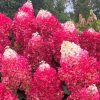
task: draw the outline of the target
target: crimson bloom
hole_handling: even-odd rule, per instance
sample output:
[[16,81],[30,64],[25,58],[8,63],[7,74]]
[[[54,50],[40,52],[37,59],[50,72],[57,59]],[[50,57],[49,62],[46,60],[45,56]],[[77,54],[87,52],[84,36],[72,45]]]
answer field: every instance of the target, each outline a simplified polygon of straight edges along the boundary
[[15,16],[13,21],[13,25],[12,29],[15,35],[15,41],[16,39],[15,44],[15,46],[17,50],[21,53],[23,53],[23,48],[24,50],[28,42],[31,37],[33,32],[36,32],[36,27],[37,27],[35,18],[34,13],[34,11],[31,1],[28,1],[24,4],[23,5],[20,9],[19,7],[19,9]]
[[61,55],[60,51],[62,42],[66,40],[67,41],[73,42],[77,44],[79,44],[79,37],[77,33],[77,30],[73,22],[69,21],[61,25],[61,27],[56,28],[52,33],[53,38],[54,42],[54,49],[55,47],[54,51],[55,49],[54,54],[55,59],[58,63],[60,60]]
[[17,96],[14,96],[16,95],[12,93],[12,91],[5,87],[4,84],[0,83],[0,100],[18,100]]
[[61,83],[57,76],[56,70],[51,67],[50,66],[50,65],[44,62],[41,64],[40,65],[34,74],[33,80],[31,82],[30,86],[30,90],[28,94],[27,95],[27,100],[39,100],[37,99],[42,100],[61,100],[63,96],[63,92],[61,87]]
[[66,100],[99,100],[100,99],[100,95],[97,88],[95,84],[94,84],[90,85],[90,86],[86,88],[87,87],[77,90],[70,95]]
[[61,68],[59,68],[58,74],[61,80],[64,81],[65,81],[66,85],[67,85],[70,92],[72,92],[83,87],[84,87],[88,86],[92,84],[96,84],[100,82],[99,74],[98,69],[99,65],[95,58],[91,57],[89,57],[87,51],[84,50],[80,48],[81,47],[71,42],[65,41],[64,41],[61,47],[61,61],[60,59]]
[[2,78],[2,83],[3,83],[8,87],[15,91],[17,91],[17,89],[21,89],[26,91],[27,89],[28,91],[30,81],[31,79],[31,69],[29,65],[28,66],[28,62],[27,59],[22,56],[18,55],[15,51],[9,48],[7,48],[3,54],[2,61],[2,66],[1,70]]
[[33,34],[33,35],[31,39],[29,40],[28,45],[24,53],[24,54],[28,59],[32,67],[32,69],[36,69],[39,65],[39,61],[40,63],[43,59],[44,60],[50,64],[51,64],[52,58],[51,52],[50,48],[46,42],[44,42],[42,36],[40,36],[38,32],[34,33]]
[[3,53],[4,51],[4,49],[7,45],[11,45],[11,42],[8,37],[9,37],[11,33],[11,29],[12,21],[10,18],[5,15],[1,13],[0,14],[0,53]]
[[100,34],[94,30],[92,29],[88,29],[88,30],[81,33],[80,36],[79,43],[80,41],[80,46],[84,49],[86,49],[89,53],[90,56],[92,56],[96,57],[99,62],[100,56]]

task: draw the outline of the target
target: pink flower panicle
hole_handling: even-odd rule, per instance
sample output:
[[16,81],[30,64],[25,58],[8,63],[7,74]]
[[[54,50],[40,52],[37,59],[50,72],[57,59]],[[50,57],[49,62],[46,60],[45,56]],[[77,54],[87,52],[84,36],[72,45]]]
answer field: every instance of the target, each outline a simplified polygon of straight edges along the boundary
[[11,45],[11,42],[8,37],[9,37],[11,33],[11,29],[12,21],[10,18],[5,15],[1,13],[0,14],[0,53],[3,53],[4,51],[4,49],[7,45]]
[[90,56],[93,56],[97,58],[98,61],[100,58],[100,34],[92,29],[88,29],[88,30],[81,33],[80,36],[80,40],[79,38],[80,45],[82,48],[87,50],[88,51]]
[[67,21],[67,22],[63,24],[64,30],[65,30],[67,39],[65,40],[76,43],[77,44],[79,44],[79,39],[78,32],[74,23],[75,22],[69,21]]
[[[46,35],[47,33],[47,35],[52,34],[50,33],[54,31],[56,27],[60,26],[60,24],[57,18],[54,17],[49,11],[45,10],[40,10],[37,15],[36,18],[37,21],[40,34]],[[52,20],[51,21],[51,19],[52,19]]]
[[[52,33],[53,38],[54,42],[54,56],[56,61],[59,62],[60,60],[61,55],[60,51],[61,45],[64,40],[76,43],[77,44],[79,44],[79,37],[76,30],[75,25],[71,22],[69,21],[67,22],[60,27],[56,28]],[[70,30],[72,31],[69,31]]]
[[40,65],[34,74],[33,80],[31,82],[30,86],[30,90],[28,94],[27,93],[28,100],[61,100],[63,96],[63,92],[61,86],[60,80],[58,79],[56,71],[51,67],[50,66],[50,65],[44,62],[41,64]]
[[16,14],[13,21],[13,25],[12,29],[15,35],[15,41],[16,39],[15,44],[15,46],[18,51],[22,53],[23,53],[23,51],[26,47],[28,42],[31,37],[33,32],[36,32],[37,28],[37,25],[34,14],[34,10],[31,2],[29,1],[28,1],[24,4],[23,5]]
[[18,55],[15,51],[9,48],[7,48],[3,54],[2,61],[2,66],[1,70],[2,76],[2,82],[8,87],[15,91],[17,91],[17,89],[21,89],[26,91],[27,89],[28,91],[30,81],[31,79],[31,68],[29,67],[27,59],[22,56]]
[[21,10],[27,13],[31,16],[33,17],[34,15],[34,11],[33,6],[31,0],[27,0],[27,2],[23,4],[23,5],[20,9],[19,7],[19,12]]
[[75,26],[74,22],[70,21],[65,22],[64,24],[62,24],[65,30],[70,32],[73,33],[75,32],[76,34],[77,30]]
[[52,34],[59,26],[59,30],[61,28],[61,24],[55,16],[49,12],[50,11],[44,10],[43,9],[39,11],[36,17],[37,22],[38,26],[38,31],[42,37],[45,42],[47,43],[50,48],[52,53],[54,54],[55,50],[56,50],[54,46],[55,46],[55,41],[53,37],[53,34]]
[[94,84],[90,85],[90,86],[86,88],[87,87],[77,90],[70,95],[66,100],[100,100],[100,95],[97,88],[95,84]]
[[59,76],[62,81],[65,81],[66,85],[67,85],[70,92],[77,90],[75,89],[80,89],[80,88],[88,86],[92,84],[96,84],[96,83],[100,82],[100,80],[98,70],[99,65],[95,58],[91,57],[89,57],[87,51],[84,50],[80,48],[81,47],[73,43],[66,41],[64,41],[61,48],[61,61],[60,59],[61,68],[59,68],[58,74]]
[[60,53],[61,51],[61,57],[60,62],[61,66],[70,66],[70,67],[74,65],[79,63],[82,58],[85,59],[89,58],[88,57],[88,52],[80,48],[80,46],[79,46],[73,42],[66,41],[62,41],[64,42],[62,43]]
[[0,83],[0,100],[18,100],[17,96],[14,96],[16,95],[11,92],[13,91],[11,91],[7,88],[3,85],[5,84]]
[[33,35],[31,39],[29,40],[28,45],[25,52],[24,53],[24,54],[28,59],[30,63],[31,64],[33,69],[35,69],[39,66],[39,62],[42,60],[44,60],[50,64],[51,64],[52,59],[51,54],[50,48],[49,47],[47,43],[43,41],[43,39],[39,34],[38,32],[34,33],[33,34]]

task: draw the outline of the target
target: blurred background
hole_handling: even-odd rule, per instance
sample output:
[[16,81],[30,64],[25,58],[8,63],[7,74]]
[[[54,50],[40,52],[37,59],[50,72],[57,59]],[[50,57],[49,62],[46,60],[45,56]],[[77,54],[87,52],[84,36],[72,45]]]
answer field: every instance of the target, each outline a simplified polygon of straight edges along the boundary
[[[79,14],[81,14],[83,19],[84,17],[86,20],[91,16],[91,12],[95,14],[97,17],[98,20],[100,17],[100,0],[30,0],[32,1],[35,12],[36,15],[40,9],[45,9],[49,11],[55,15],[61,22],[65,22],[69,20],[73,20],[74,22],[78,22],[79,20]],[[13,18],[13,17],[15,13],[18,9],[18,8],[22,6],[23,3],[27,1],[28,0],[0,0],[0,12],[4,13],[8,16],[12,18]],[[100,24],[100,23],[99,19],[97,23],[97,21],[93,23],[93,25],[92,26],[97,27],[97,24]],[[88,25],[90,26],[92,25]]]

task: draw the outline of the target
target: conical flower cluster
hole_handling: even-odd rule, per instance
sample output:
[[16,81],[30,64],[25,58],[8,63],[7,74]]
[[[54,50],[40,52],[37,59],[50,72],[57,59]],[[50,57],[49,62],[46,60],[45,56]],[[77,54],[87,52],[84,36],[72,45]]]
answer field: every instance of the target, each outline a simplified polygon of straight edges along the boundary
[[[39,11],[36,17],[36,19],[38,27],[38,31],[42,37],[44,41],[48,44],[50,48],[52,53],[55,54],[56,48],[55,47],[56,43],[55,45],[54,34],[53,36],[54,31],[60,29],[62,27],[61,24],[55,16],[49,12],[50,11],[44,10],[43,9]],[[59,37],[61,37],[61,34],[59,34]]]
[[32,69],[36,69],[39,65],[39,63],[43,60],[49,63],[50,64],[51,64],[52,58],[51,51],[47,43],[44,42],[42,36],[40,36],[38,32],[34,33],[33,34],[33,35],[31,39],[29,40],[28,45],[24,53],[24,54],[28,59],[32,67]]
[[80,44],[80,46],[88,51],[90,56],[93,56],[97,58],[97,60],[100,60],[100,33],[99,33],[92,29],[88,29],[88,30],[81,33],[80,36],[79,40]]
[[79,37],[77,33],[78,33],[78,32],[75,25],[72,21],[68,21],[64,23],[63,26],[66,33],[67,39],[65,40],[76,43],[77,44],[79,44]]
[[[48,34],[48,35],[52,33],[50,32],[53,32],[56,28],[60,26],[60,23],[57,18],[54,17],[49,11],[45,10],[40,10],[37,15],[36,18],[38,26],[39,32],[42,34],[46,34],[44,35]],[[51,21],[51,19],[52,19],[52,20]]]
[[44,62],[42,62],[34,74],[33,80],[31,82],[30,86],[30,90],[27,96],[28,100],[61,100],[63,97],[63,92],[61,87],[61,83],[57,76],[56,70],[51,67],[50,66],[50,65]]
[[37,27],[35,18],[34,13],[34,11],[31,1],[28,1],[24,4],[23,5],[20,9],[19,7],[19,9],[15,16],[13,21],[13,25],[12,29],[15,35],[15,41],[16,39],[15,46],[18,52],[19,51],[20,53],[24,53],[22,52],[24,48],[25,50],[25,48],[27,44],[27,43],[31,37],[33,32],[36,32],[36,27]]
[[23,90],[28,90],[30,81],[31,79],[31,70],[29,64],[28,66],[28,62],[27,59],[22,56],[18,55],[15,51],[9,48],[7,48],[3,54],[2,61],[2,66],[1,70],[2,76],[2,82],[8,87],[15,91],[20,88]]
[[65,81],[66,85],[67,85],[70,92],[72,92],[76,90],[76,89],[80,89],[80,88],[88,86],[92,84],[95,84],[100,82],[98,67],[100,66],[98,62],[97,62],[95,58],[91,57],[89,57],[87,51],[84,50],[80,48],[81,47],[71,42],[65,41],[64,41],[61,47],[61,61],[60,59],[61,68],[59,68],[59,73],[58,71],[59,76],[62,81]]
[[11,43],[9,39],[10,33],[11,35],[11,30],[12,20],[8,17],[5,15],[1,13],[0,14],[0,53],[3,53],[4,51],[4,47],[5,49],[6,45],[11,45]]

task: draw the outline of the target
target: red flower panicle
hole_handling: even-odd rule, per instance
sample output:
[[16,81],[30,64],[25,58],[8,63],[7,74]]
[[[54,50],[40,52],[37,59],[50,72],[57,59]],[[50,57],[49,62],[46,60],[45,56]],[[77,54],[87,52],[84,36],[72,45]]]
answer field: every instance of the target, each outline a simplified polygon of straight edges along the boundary
[[27,100],[61,100],[63,96],[63,92],[62,90],[60,81],[57,76],[56,70],[51,67],[47,63],[43,62],[38,68],[34,74],[33,80],[31,82],[30,86],[30,90],[28,94],[27,95],[28,99],[27,97]]
[[65,81],[66,85],[67,85],[70,92],[72,92],[83,87],[89,86],[89,85],[98,83],[99,81],[100,83],[99,73],[98,75],[98,70],[99,64],[97,63],[95,58],[89,57],[88,58],[88,54],[87,51],[86,51],[82,49],[77,45],[73,43],[66,41],[64,41],[61,47],[61,62],[60,60],[61,67],[58,72],[59,76],[62,81]]
[[100,100],[100,95],[97,88],[95,84],[94,84],[90,85],[90,86],[86,88],[87,87],[80,89],[79,89],[72,93],[66,100]]
[[[0,71],[2,75],[2,83],[0,83],[0,100],[18,100],[18,99],[9,89],[13,90],[15,93],[18,89],[23,90],[24,90],[27,96],[27,100],[62,100],[62,99],[64,95],[61,84],[61,81],[64,81],[66,84],[69,92],[71,93],[67,100],[99,100],[100,98],[100,61],[100,36],[99,32],[97,32],[91,29],[88,30],[83,32],[79,35],[74,23],[72,21],[68,21],[62,25],[59,21],[55,16],[48,11],[46,10],[40,10],[35,18],[34,14],[34,10],[32,4],[30,0],[29,0],[21,7],[20,7],[14,18],[13,23],[11,19],[4,15],[5,14],[0,13]],[[4,48],[8,45],[11,45],[11,40],[10,42],[9,38],[12,34],[11,32],[12,30],[15,36],[13,39],[15,38],[15,43],[13,40],[15,48],[15,49],[20,54],[18,54],[13,50],[7,47],[4,52]],[[57,66],[58,68],[59,64],[58,65],[59,62],[61,67],[60,67],[57,74],[56,70],[51,67],[51,65]],[[32,73],[33,69],[35,71],[34,75],[32,80]],[[43,62],[40,64],[41,61],[46,61],[47,63]],[[21,54],[25,56],[18,55]]]
[[88,52],[87,51],[80,48],[80,46],[79,46],[73,42],[65,41],[64,40],[61,46],[61,51],[60,49],[61,54],[60,65],[63,66],[70,66],[71,67],[76,64],[80,63],[81,58],[82,59],[85,60],[83,59],[87,60],[88,56]]
[[79,39],[78,32],[76,28],[74,23],[71,21],[67,21],[67,22],[63,24],[64,30],[65,30],[67,39],[65,40],[76,43],[77,44],[79,44]]
[[4,84],[0,83],[0,100],[18,100],[17,96],[14,96],[16,95],[12,93],[9,89],[4,86]]
[[11,29],[12,21],[10,18],[5,15],[1,13],[0,14],[0,53],[3,53],[4,52],[4,48],[8,45],[12,44],[11,43],[8,37],[9,37],[11,33]]
[[23,90],[27,90],[29,88],[29,84],[31,79],[31,70],[28,64],[28,63],[27,59],[22,56],[18,55],[15,51],[9,48],[7,48],[3,54],[2,61],[2,67],[1,71],[2,75],[2,82],[7,86],[12,89],[12,90],[17,91],[18,88],[21,88]]
[[37,15],[36,19],[37,21],[38,27],[40,34],[48,35],[52,33],[50,32],[53,32],[59,25],[60,27],[60,23],[57,18],[52,15],[49,11],[45,10],[40,10]]
[[15,35],[15,41],[16,39],[15,44],[15,46],[18,51],[22,53],[23,53],[23,48],[24,50],[28,42],[31,37],[33,32],[36,32],[37,27],[35,18],[34,13],[34,11],[31,1],[27,1],[19,10],[16,14],[13,21],[13,27],[12,28]]
[[25,52],[24,53],[24,54],[28,59],[33,69],[36,69],[39,65],[39,61],[40,63],[43,59],[44,60],[50,64],[51,64],[52,58],[50,49],[47,43],[43,41],[43,39],[39,34],[38,32],[34,33],[33,34],[33,35],[31,39],[29,40],[28,45]]
[[61,26],[61,25],[57,18],[50,13],[49,11],[45,10],[40,10],[38,13],[36,18],[38,26],[38,31],[42,37],[45,42],[49,45],[49,49],[50,48],[52,53],[56,52],[55,51],[54,44],[55,39],[54,41],[52,33],[53,32],[57,29],[56,28],[60,27],[59,28],[60,30]]
[[79,43],[80,41],[80,46],[85,49],[90,53],[88,54],[97,58],[97,60],[100,60],[100,34],[92,29],[88,29],[88,30],[81,33],[80,36]]

